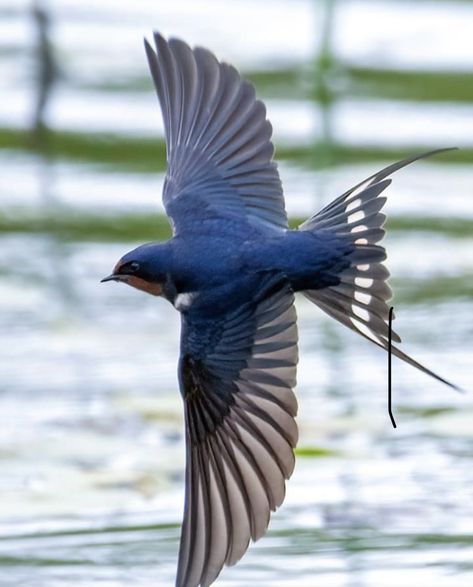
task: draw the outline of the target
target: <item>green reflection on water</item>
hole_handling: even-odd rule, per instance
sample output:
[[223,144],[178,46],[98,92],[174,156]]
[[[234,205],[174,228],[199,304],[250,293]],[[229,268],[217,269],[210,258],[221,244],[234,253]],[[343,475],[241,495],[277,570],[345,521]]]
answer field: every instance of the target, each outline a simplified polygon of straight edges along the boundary
[[[54,211],[34,211],[20,208],[13,211],[0,211],[0,232],[51,234],[57,237],[69,240],[112,241],[135,241],[164,240],[171,237],[171,229],[167,217],[161,214],[141,214],[131,213],[115,214],[101,214],[85,213],[73,207],[64,207]],[[435,233],[457,239],[470,239],[473,235],[473,220],[462,218],[446,218],[397,216],[389,219],[386,225],[389,231],[420,232]],[[292,228],[296,228],[306,219],[302,218],[292,218],[289,223]]]
[[295,453],[297,457],[308,458],[314,458],[333,457],[340,456],[339,452],[329,448],[314,446],[302,446],[295,449]]
[[[45,141],[40,147],[40,151],[50,157],[72,161],[93,163],[108,166],[109,171],[131,171],[143,173],[154,173],[165,170],[166,164],[164,141],[160,139],[131,136],[121,136],[112,134],[93,132],[49,131],[45,137]],[[410,154],[426,151],[425,146],[403,147],[357,145],[353,146],[338,144],[328,141],[319,141],[310,145],[298,146],[277,145],[276,157],[280,160],[291,161],[309,169],[316,169],[350,163],[361,163],[369,161],[392,161],[399,160]],[[38,148],[28,131],[21,130],[0,128],[0,149],[36,152]],[[436,157],[436,163],[473,163],[473,148],[463,148],[457,151]]]

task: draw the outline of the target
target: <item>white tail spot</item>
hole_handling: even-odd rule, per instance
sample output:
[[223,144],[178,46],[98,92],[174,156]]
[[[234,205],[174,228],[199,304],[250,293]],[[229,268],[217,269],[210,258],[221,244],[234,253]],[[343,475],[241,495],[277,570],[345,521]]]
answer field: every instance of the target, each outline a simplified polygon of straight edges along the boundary
[[359,271],[368,271],[370,267],[370,264],[361,264],[356,266]]
[[356,197],[357,195],[361,195],[362,192],[367,188],[371,181],[371,178],[364,181],[364,182],[355,189],[354,189],[350,195],[350,197]]
[[370,317],[369,313],[367,310],[360,308],[352,303],[352,310],[355,315],[364,320],[369,321]]
[[363,231],[367,230],[367,226],[363,225],[359,225],[352,228],[351,229],[351,233],[363,232]]
[[350,318],[351,321],[357,330],[375,342],[382,344],[382,343],[381,339],[376,336],[366,325],[360,322],[354,318]]
[[368,240],[365,238],[359,238],[355,240],[355,245],[366,245],[368,244]]
[[361,203],[361,198],[360,200],[359,198],[352,201],[346,206],[345,211],[347,213],[356,208],[358,208]]
[[370,294],[357,291],[355,291],[354,296],[355,299],[360,302],[364,304],[369,304],[372,298],[372,295]]
[[355,277],[354,282],[357,286],[365,288],[369,288],[373,285],[374,281],[372,278],[369,278]]
[[356,221],[362,220],[366,216],[364,212],[365,211],[360,210],[348,216],[347,221],[349,223],[358,222]]

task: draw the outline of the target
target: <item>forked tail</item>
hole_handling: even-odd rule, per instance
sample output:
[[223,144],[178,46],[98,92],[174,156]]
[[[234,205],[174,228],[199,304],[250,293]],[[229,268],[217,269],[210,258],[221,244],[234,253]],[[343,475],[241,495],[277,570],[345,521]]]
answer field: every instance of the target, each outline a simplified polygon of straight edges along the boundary
[[[388,351],[389,325],[389,307],[387,302],[393,295],[386,281],[389,276],[389,271],[382,263],[386,258],[385,248],[377,244],[384,237],[385,231],[383,227],[386,216],[380,212],[386,201],[386,197],[381,195],[390,182],[389,175],[415,161],[450,149],[440,149],[413,156],[389,166],[360,183],[335,200],[318,213],[302,224],[299,229],[305,231],[329,231],[347,240],[353,247],[353,251],[348,257],[352,264],[338,275],[341,280],[339,284],[319,289],[303,291],[304,295],[328,314],[349,328],[365,337],[384,349]],[[393,345],[391,349],[392,354],[427,374],[453,388],[459,390],[459,388],[422,365]],[[392,330],[391,336],[393,342],[401,342],[400,337]]]

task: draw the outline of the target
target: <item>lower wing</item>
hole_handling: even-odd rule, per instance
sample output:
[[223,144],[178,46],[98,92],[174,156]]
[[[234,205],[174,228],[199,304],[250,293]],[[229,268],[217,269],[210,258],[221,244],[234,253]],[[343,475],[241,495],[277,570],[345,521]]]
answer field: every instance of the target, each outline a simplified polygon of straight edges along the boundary
[[[234,565],[243,555],[251,539],[256,540],[265,534],[271,513],[284,501],[285,481],[293,473],[295,448],[298,436],[295,420],[297,404],[294,392],[298,356],[296,318],[293,296],[288,285],[268,278],[256,298],[240,306],[214,322],[192,320],[190,316],[183,315],[181,354],[179,373],[185,413],[186,435],[186,494],[176,587],[189,587],[211,585],[224,565]],[[198,341],[207,341],[205,352]]]

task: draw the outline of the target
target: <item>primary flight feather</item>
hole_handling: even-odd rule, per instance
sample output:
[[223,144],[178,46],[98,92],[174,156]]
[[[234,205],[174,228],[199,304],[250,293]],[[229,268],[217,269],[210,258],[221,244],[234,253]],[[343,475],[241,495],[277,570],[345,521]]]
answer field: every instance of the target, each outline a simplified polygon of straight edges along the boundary
[[[390,183],[389,175],[408,164],[435,152],[418,155],[390,166],[355,186],[295,230],[289,230],[281,182],[273,157],[272,130],[264,104],[255,98],[255,89],[230,65],[218,61],[208,50],[154,34],[155,48],[145,41],[146,53],[164,118],[168,167],[163,190],[163,201],[174,231],[169,242],[146,244],[125,255],[103,281],[116,280],[169,300],[181,314],[181,338],[178,376],[184,406],[186,447],[185,500],[176,587],[208,586],[216,579],[224,565],[233,565],[244,555],[250,540],[258,540],[266,531],[271,513],[284,501],[286,479],[292,475],[298,433],[296,423],[297,403],[294,393],[298,355],[294,293],[300,291],[333,318],[387,350],[390,289],[386,282],[385,249],[377,243],[384,237],[383,192]],[[442,382],[455,387],[393,346],[392,353]],[[392,332],[392,340],[400,342],[398,335]]]

